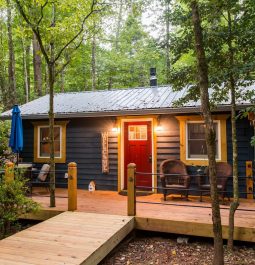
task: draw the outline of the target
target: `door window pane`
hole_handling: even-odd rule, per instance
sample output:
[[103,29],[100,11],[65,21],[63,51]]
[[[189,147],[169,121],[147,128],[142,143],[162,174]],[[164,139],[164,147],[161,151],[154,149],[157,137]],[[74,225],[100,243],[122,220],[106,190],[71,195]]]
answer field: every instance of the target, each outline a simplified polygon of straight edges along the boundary
[[131,140],[147,140],[147,125],[129,125],[128,128],[128,139]]
[[[207,158],[207,149],[205,135],[205,124],[203,123],[188,123],[187,126],[187,133],[188,137],[187,141],[188,149],[188,158]],[[218,123],[214,123],[214,127],[216,132],[216,142],[215,140],[216,148],[216,158],[218,158],[219,151],[218,138]]]
[[[39,149],[39,153],[40,157],[49,157],[50,155],[50,151],[49,132],[49,127],[40,127],[39,133],[40,135],[39,140],[40,138]],[[54,130],[54,145],[55,157],[60,157],[60,143],[61,141],[60,136],[60,132],[61,128],[59,127],[55,127]]]

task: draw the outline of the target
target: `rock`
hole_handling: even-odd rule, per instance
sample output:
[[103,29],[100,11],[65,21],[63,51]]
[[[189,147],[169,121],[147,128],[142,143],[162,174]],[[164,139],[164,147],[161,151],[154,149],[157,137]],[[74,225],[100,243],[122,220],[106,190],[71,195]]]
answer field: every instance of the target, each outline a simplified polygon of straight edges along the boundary
[[177,243],[180,244],[188,244],[189,238],[187,237],[177,237]]

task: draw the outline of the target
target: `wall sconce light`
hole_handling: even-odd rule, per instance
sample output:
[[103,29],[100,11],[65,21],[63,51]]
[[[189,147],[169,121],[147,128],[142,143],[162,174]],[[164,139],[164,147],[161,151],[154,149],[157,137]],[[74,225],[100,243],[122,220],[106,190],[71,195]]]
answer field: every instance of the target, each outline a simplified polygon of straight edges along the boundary
[[113,122],[112,132],[117,133],[119,132],[118,123],[117,125],[117,121],[115,118]]
[[161,126],[156,126],[156,130],[155,128],[156,132],[158,132],[163,131],[163,127]]
[[161,124],[160,119],[160,115],[157,119],[157,124],[155,128],[155,131],[158,132],[163,131],[163,126]]
[[117,129],[119,128],[114,126],[112,129],[112,132],[117,133],[118,133],[119,130]]

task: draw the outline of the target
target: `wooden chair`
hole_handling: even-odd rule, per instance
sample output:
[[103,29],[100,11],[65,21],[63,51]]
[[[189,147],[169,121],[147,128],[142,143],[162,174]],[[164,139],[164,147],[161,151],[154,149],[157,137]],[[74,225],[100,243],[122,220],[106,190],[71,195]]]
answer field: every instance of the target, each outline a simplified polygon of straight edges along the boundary
[[[218,191],[221,195],[222,197],[223,202],[225,197],[226,196],[227,184],[229,178],[232,177],[232,166],[226,162],[218,162],[216,163],[216,167],[217,185]],[[205,170],[205,174],[203,176],[199,176],[198,186],[200,191],[200,201],[202,201],[202,197],[203,193],[211,194],[210,193],[210,186],[211,186],[209,182],[209,171],[208,166]],[[208,178],[208,180],[206,183],[206,178]],[[230,198],[228,195],[228,199],[230,200]]]
[[50,165],[44,163],[39,173],[38,174],[34,174],[36,173],[32,171],[32,176],[33,175],[37,175],[35,179],[32,177],[30,184],[30,194],[32,194],[32,188],[35,187],[46,187],[47,190],[49,190],[49,187],[50,185],[48,181],[47,182],[50,170]]
[[160,177],[163,189],[164,201],[166,201],[166,197],[167,195],[172,193],[173,194],[178,193],[185,196],[188,200],[188,196],[190,184],[190,177],[187,172],[186,166],[182,161],[169,159],[162,162],[160,166]]

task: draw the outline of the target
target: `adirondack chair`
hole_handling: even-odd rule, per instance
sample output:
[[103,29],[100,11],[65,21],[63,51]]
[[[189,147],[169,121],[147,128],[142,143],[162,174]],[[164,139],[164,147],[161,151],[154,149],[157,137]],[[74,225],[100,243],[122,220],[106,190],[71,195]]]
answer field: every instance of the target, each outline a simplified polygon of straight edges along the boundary
[[177,194],[185,195],[186,199],[188,199],[188,196],[190,184],[190,177],[187,172],[186,166],[182,161],[169,159],[162,162],[160,166],[160,177],[163,189],[164,201],[166,201],[166,198],[168,194],[174,194],[179,193]]
[[[50,185],[48,181],[47,182],[50,170],[50,165],[46,164],[43,164],[43,165],[39,173],[40,174],[36,174],[32,172],[32,179],[30,183],[30,194],[32,194],[32,188],[35,187],[46,187],[47,190],[49,190],[49,187]],[[35,177],[35,178],[33,177],[34,175]]]

